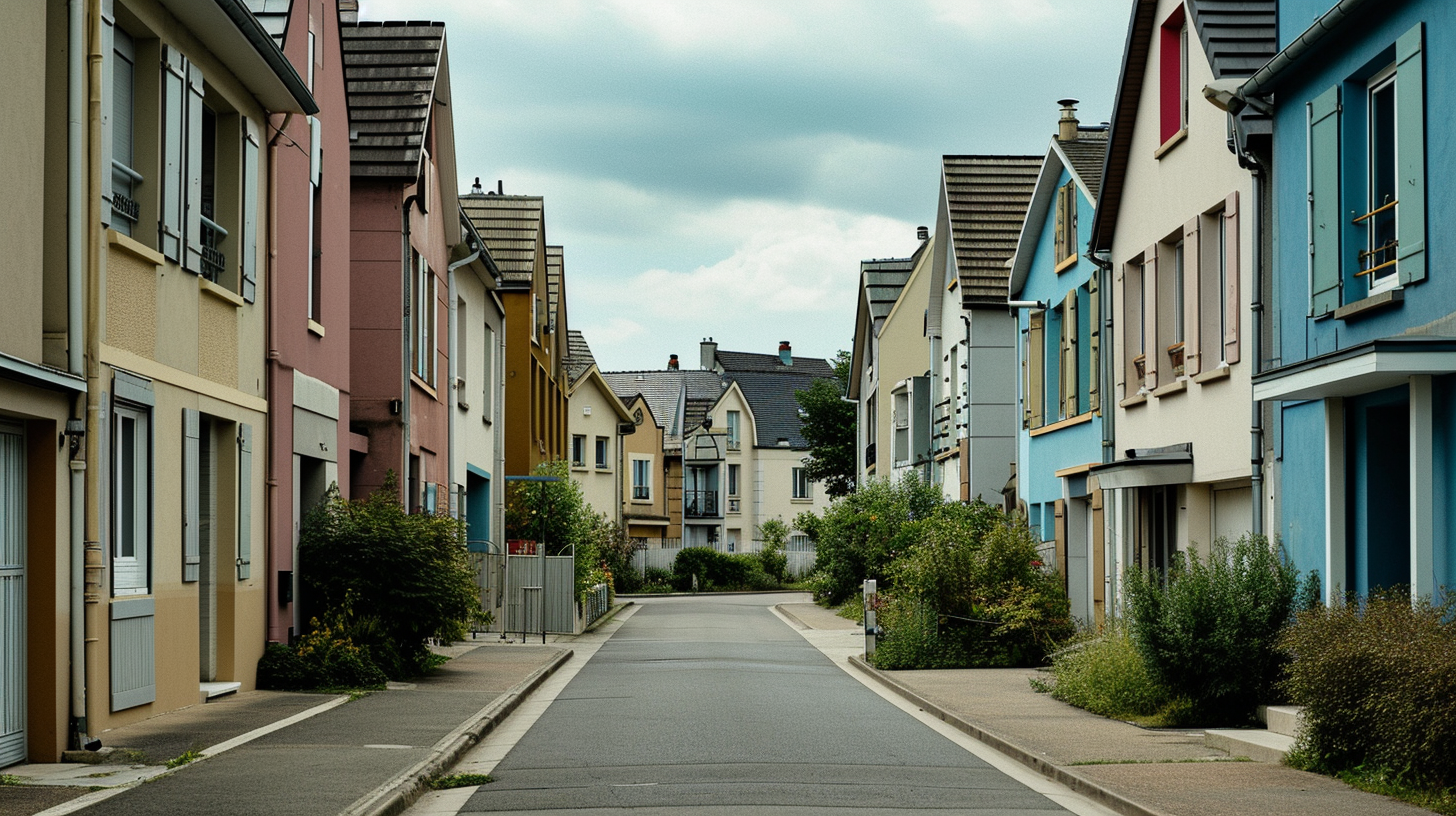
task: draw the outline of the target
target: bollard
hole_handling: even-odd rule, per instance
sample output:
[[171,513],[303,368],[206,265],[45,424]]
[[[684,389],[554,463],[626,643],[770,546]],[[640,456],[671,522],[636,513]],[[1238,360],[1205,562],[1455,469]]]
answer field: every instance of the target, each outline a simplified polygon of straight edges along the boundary
[[874,607],[877,596],[877,582],[873,579],[865,579],[863,586],[863,595],[865,650],[864,655],[867,660],[875,654],[878,631],[877,622],[877,615]]

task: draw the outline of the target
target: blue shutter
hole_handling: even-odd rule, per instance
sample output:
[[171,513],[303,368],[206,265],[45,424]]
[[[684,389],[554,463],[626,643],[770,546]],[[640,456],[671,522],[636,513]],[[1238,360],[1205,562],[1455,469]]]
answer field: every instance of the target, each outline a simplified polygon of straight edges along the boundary
[[1425,167],[1423,56],[1422,49],[1422,27],[1419,23],[1397,39],[1396,117],[1397,165],[1398,192],[1397,197],[1398,281],[1403,285],[1424,280],[1426,275],[1426,258],[1424,246],[1426,220],[1424,171]]
[[184,186],[185,204],[185,243],[186,249],[184,267],[189,271],[200,273],[202,268],[201,258],[202,238],[201,234],[203,129],[203,75],[199,66],[190,61],[185,61],[187,81],[185,115],[187,142]]
[[242,170],[243,190],[241,250],[241,296],[249,303],[254,302],[256,298],[257,262],[257,228],[260,203],[258,193],[258,169],[259,139],[256,124],[250,119],[244,119]]
[[183,512],[183,569],[182,582],[195,582],[199,580],[200,555],[200,411],[183,408],[183,432],[184,430],[182,466]]
[[238,495],[237,558],[236,563],[238,581],[248,580],[251,575],[251,550],[252,478],[251,474],[252,444],[252,430],[250,424],[240,423],[238,438]]
[[100,223],[108,227],[112,222],[112,181],[113,135],[112,126],[114,95],[114,67],[116,58],[114,50],[115,21],[114,16],[114,0],[102,0],[101,7],[102,32],[101,36],[102,76],[100,131],[100,169],[101,193],[99,205]]
[[178,262],[182,261],[186,163],[185,159],[186,131],[185,102],[186,97],[185,60],[174,47],[163,44],[162,86],[163,108],[161,210],[159,222],[159,245],[164,256]]
[[1339,85],[1330,88],[1308,103],[1309,127],[1308,141],[1310,233],[1309,237],[1311,301],[1310,314],[1316,316],[1330,313],[1341,304],[1341,277],[1340,234],[1342,230],[1340,196]]

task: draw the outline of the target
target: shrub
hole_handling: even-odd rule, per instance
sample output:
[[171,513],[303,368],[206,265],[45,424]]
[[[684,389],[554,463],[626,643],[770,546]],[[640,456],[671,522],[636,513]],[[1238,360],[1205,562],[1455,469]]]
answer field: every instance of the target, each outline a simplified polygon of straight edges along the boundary
[[907,550],[913,537],[905,534],[905,527],[914,520],[926,518],[944,503],[937,485],[922,482],[913,474],[908,474],[898,482],[882,479],[870,479],[854,493],[833,502],[820,517],[810,513],[799,514],[792,525],[814,539],[816,550],[815,574],[808,580],[816,601],[830,607],[861,591],[864,579],[877,579],[882,590],[888,589],[886,569],[898,554]]
[[933,610],[918,602],[903,597],[885,601],[878,610],[877,621],[884,635],[878,639],[872,662],[875,667],[888,670],[961,668],[970,664],[970,658],[958,637],[943,635],[938,617]]
[[1100,635],[1090,632],[1081,633],[1053,655],[1051,667],[1052,683],[1038,686],[1039,691],[1048,691],[1057,699],[1099,715],[1121,719],[1136,719],[1152,717],[1168,703],[1167,692],[1155,682],[1124,626],[1113,624]]
[[694,575],[698,578],[699,591],[724,590],[761,590],[774,588],[778,585],[763,571],[758,555],[745,553],[730,554],[703,547],[689,547],[681,550],[673,562],[673,586],[679,591],[691,591]]
[[1284,684],[1292,702],[1304,706],[1305,728],[1291,762],[1319,772],[1387,771],[1409,783],[1436,789],[1456,787],[1456,596],[1449,596],[1439,606],[1426,599],[1412,605],[1407,593],[1376,593],[1363,603],[1353,600],[1303,611],[1280,638],[1279,645],[1291,659]]
[[669,570],[649,566],[645,571],[640,591],[654,593],[672,592],[674,588],[674,574]]
[[351,638],[341,630],[340,620],[335,620],[332,625],[322,624],[315,618],[311,623],[311,630],[292,646],[275,643],[268,644],[258,667],[258,684],[260,688],[280,690],[303,690],[353,688],[380,688],[387,679],[364,648],[354,644]]
[[400,504],[392,473],[381,491],[361,500],[344,500],[333,487],[324,501],[306,516],[300,531],[300,563],[304,602],[309,616],[331,622],[329,627],[364,649],[371,660],[390,678],[414,677],[432,666],[426,639],[458,637],[479,601],[474,575],[467,561],[463,523],[447,516],[406,513]]
[[1165,583],[1156,573],[1132,569],[1126,581],[1130,633],[1153,678],[1174,697],[1185,697],[1190,705],[1186,715],[1203,724],[1224,723],[1241,724],[1252,719],[1257,704],[1277,701],[1273,694],[1285,660],[1275,644],[1279,631],[1289,621],[1299,587],[1298,572],[1263,536],[1245,536],[1232,545],[1220,539],[1206,561],[1194,553],[1177,553]]
[[758,526],[758,530],[762,545],[757,555],[762,571],[776,583],[781,583],[786,579],[787,567],[786,549],[789,532],[789,527],[781,519],[769,519]]

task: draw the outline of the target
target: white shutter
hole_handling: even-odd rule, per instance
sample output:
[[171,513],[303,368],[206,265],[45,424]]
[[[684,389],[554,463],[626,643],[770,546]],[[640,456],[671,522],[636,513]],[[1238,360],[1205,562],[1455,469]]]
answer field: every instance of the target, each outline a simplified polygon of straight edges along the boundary
[[200,411],[183,408],[183,446],[182,469],[183,508],[183,569],[182,582],[195,582],[199,580],[200,555]]
[[201,272],[202,227],[201,222],[202,193],[203,119],[203,75],[200,67],[190,61],[185,61],[186,66],[187,88],[185,107],[186,134],[185,217],[185,230],[186,250],[184,266],[188,271]]
[[159,244],[164,256],[179,263],[182,259],[185,179],[186,175],[185,150],[186,121],[185,114],[185,59],[172,46],[164,44],[161,76],[163,104],[161,214],[159,221]]
[[238,581],[248,580],[251,576],[251,550],[252,478],[251,474],[252,444],[252,430],[249,424],[239,422],[238,448],[238,491],[237,559],[236,561]]
[[241,296],[248,302],[254,302],[256,297],[258,225],[260,204],[258,190],[259,133],[257,124],[250,119],[244,119],[242,170],[243,189],[241,250]]
[[321,184],[321,156],[322,152],[321,143],[321,123],[317,117],[309,117],[310,133],[310,176],[311,184],[316,187]]

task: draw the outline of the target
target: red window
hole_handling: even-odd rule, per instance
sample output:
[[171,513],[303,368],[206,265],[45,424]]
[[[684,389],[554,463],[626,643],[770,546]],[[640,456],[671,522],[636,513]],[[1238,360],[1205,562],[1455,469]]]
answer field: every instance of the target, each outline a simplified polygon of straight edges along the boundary
[[1160,29],[1159,87],[1160,91],[1160,136],[1162,142],[1166,142],[1186,127],[1188,110],[1188,30],[1184,10],[1181,5],[1165,20]]

